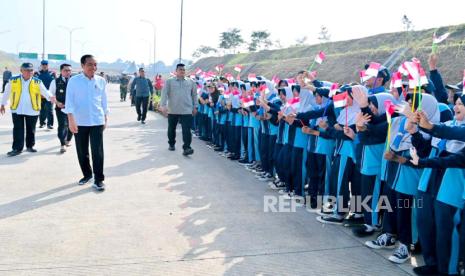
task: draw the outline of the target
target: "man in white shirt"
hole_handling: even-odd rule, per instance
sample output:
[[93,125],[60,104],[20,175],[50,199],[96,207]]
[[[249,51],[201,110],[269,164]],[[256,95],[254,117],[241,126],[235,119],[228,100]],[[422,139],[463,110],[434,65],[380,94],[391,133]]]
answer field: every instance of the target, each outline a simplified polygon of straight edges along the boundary
[[[67,113],[68,117],[70,131],[74,133],[77,153],[81,170],[83,174],[83,178],[79,180],[79,185],[84,185],[92,179],[92,173],[94,176],[94,182],[93,186],[97,191],[101,191],[105,190],[103,169],[104,161],[103,132],[107,123],[107,116],[109,111],[107,106],[106,85],[105,79],[95,74],[97,67],[97,62],[92,55],[85,55],[81,57],[82,73],[72,77],[68,82],[66,96],[66,104],[63,112]],[[91,168],[89,157],[89,141],[91,146],[92,156],[92,166]]]
[[6,154],[11,157],[20,154],[24,147],[24,129],[26,126],[26,147],[28,152],[38,152],[33,148],[35,144],[35,129],[41,107],[41,95],[54,104],[55,98],[45,87],[41,80],[33,77],[33,65],[30,63],[23,63],[21,66],[21,75],[17,76],[11,78],[10,82],[6,85],[0,108],[0,112],[3,116],[5,112],[5,106],[10,99],[10,109],[12,113],[13,126],[13,141],[12,150]]

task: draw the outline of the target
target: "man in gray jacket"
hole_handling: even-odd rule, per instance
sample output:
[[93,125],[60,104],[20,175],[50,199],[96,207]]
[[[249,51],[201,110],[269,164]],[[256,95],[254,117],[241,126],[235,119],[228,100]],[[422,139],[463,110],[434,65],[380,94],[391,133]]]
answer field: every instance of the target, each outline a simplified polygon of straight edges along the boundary
[[[143,68],[139,68],[139,76],[135,78],[132,82],[131,87],[131,91],[136,90],[135,97],[136,97],[135,101],[136,111],[138,116],[136,121],[141,121],[142,124],[145,124],[146,115],[148,110],[149,98],[153,93],[153,86],[149,78],[145,78],[145,72]],[[142,112],[141,110],[142,107]]]
[[194,81],[185,77],[185,64],[179,63],[176,67],[176,77],[167,80],[162,91],[160,106],[160,111],[168,115],[168,136],[169,150],[174,151],[175,149],[176,127],[179,121],[182,127],[183,145],[183,155],[187,156],[193,154],[193,150],[191,147],[192,136],[191,129],[193,117],[197,112],[198,99],[197,98],[197,87]]

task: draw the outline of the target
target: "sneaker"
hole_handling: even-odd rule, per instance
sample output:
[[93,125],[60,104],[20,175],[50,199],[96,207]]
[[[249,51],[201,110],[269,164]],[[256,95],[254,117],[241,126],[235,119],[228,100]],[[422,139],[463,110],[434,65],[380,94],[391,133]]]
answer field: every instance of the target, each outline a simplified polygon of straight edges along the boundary
[[374,249],[389,248],[387,249],[394,248],[394,246],[395,248],[396,238],[390,234],[386,233],[382,233],[384,234],[379,235],[376,240],[370,241],[366,241],[365,244],[366,246],[371,248]]
[[83,178],[79,180],[78,185],[83,185],[89,182],[92,178],[92,176],[88,177],[83,177]]
[[71,146],[71,142],[70,141],[66,141],[65,144],[66,147],[70,147]]
[[360,226],[358,226],[352,229],[353,234],[358,237],[366,237],[371,235],[376,232],[380,228],[376,227],[370,225],[364,224]]
[[14,150],[11,151],[7,153],[7,156],[10,157],[16,156],[20,154],[21,154],[22,151]]
[[184,149],[183,154],[184,156],[188,156],[193,154],[194,152],[195,151],[191,148],[186,148],[188,149]]
[[410,259],[411,255],[409,251],[407,246],[403,244],[400,244],[398,248],[395,251],[388,259],[392,262],[399,264],[401,264]]
[[103,181],[96,181],[92,186],[95,190],[100,191],[104,191],[105,189],[105,185]]
[[284,184],[283,186],[278,186],[277,184],[273,184],[269,186],[270,188],[270,189],[274,190],[278,190],[283,188]]
[[273,178],[271,174],[267,173],[264,174],[260,177],[259,178],[260,181],[269,181],[273,180]]
[[168,149],[170,151],[175,151],[175,146],[174,145],[172,146],[170,145]]
[[31,147],[32,148],[27,148],[27,150],[25,151],[32,153],[36,153],[37,151],[37,150]]
[[146,124],[145,121],[141,121],[141,124]]
[[286,189],[282,189],[278,191],[278,193],[284,195],[284,194],[288,194],[288,191],[284,190]]
[[52,130],[53,128],[53,126],[49,125],[47,127],[48,130]]
[[219,152],[223,151],[223,148],[219,147],[215,147],[214,150],[214,151]]
[[44,124],[40,124],[39,127],[40,128],[44,128],[45,125]]
[[364,223],[364,219],[363,214],[351,213],[344,219],[343,225],[347,227],[358,226],[363,225]]
[[420,275],[437,275],[439,274],[436,266],[426,265],[423,266],[415,267],[414,266],[413,270],[415,274]]
[[343,223],[344,217],[340,215],[336,214],[332,214],[334,215],[323,216],[319,216],[316,218],[320,223],[329,224],[341,225]]
[[66,150],[65,146],[61,146],[60,151],[60,153],[65,153],[66,151]]

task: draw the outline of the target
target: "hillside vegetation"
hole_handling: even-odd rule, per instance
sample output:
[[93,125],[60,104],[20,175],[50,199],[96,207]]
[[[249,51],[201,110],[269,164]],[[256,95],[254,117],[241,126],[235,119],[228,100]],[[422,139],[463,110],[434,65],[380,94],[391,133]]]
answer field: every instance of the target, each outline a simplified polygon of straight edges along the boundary
[[[235,75],[232,68],[237,64],[241,64],[245,66],[241,74],[243,78],[249,73],[254,73],[270,78],[275,74],[282,78],[293,76],[297,71],[308,68],[312,62],[315,55],[321,50],[325,51],[326,59],[321,66],[317,64],[313,69],[318,71],[319,79],[335,81],[342,83],[358,80],[358,71],[362,69],[363,65],[371,61],[383,63],[399,48],[406,48],[405,53],[397,61],[391,69],[395,70],[402,61],[416,57],[421,60],[423,67],[427,70],[427,57],[431,53],[432,37],[435,31],[440,35],[447,32],[451,33],[448,39],[441,43],[439,49],[440,61],[438,66],[446,82],[454,83],[462,80],[465,63],[465,24],[450,26],[433,29],[409,32],[388,33],[357,39],[306,46],[274,50],[264,50],[259,52],[243,53],[218,57],[209,57],[201,59],[194,63],[191,68],[198,67],[205,71],[210,70],[214,71],[214,67],[219,64],[225,64],[225,72],[231,72]],[[407,35],[408,37],[408,48],[406,47]]]

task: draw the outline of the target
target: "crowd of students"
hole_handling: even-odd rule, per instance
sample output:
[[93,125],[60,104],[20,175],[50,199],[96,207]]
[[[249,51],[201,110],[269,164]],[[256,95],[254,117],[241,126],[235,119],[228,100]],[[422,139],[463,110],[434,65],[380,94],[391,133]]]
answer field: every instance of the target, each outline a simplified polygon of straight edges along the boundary
[[[414,249],[421,252],[425,264],[413,269],[418,275],[457,275],[464,258],[465,244],[464,208],[465,198],[465,96],[462,85],[445,85],[437,68],[438,55],[431,55],[428,61],[430,72],[428,80],[420,85],[398,79],[399,73],[380,66],[372,76],[366,74],[371,66],[366,65],[360,81],[339,86],[334,83],[316,79],[315,74],[304,71],[298,72],[294,78],[270,81],[263,77],[253,76],[245,80],[235,80],[230,77],[195,75],[199,97],[199,111],[194,120],[194,133],[218,154],[239,163],[286,198],[313,209],[318,209],[319,222],[351,226],[355,235],[361,237],[373,236],[373,240],[367,241],[366,246],[375,249],[394,248],[389,261],[403,263],[409,259]],[[324,204],[319,207],[317,197]],[[357,206],[368,206],[371,208],[354,208]],[[415,58],[413,64],[421,65]]]

